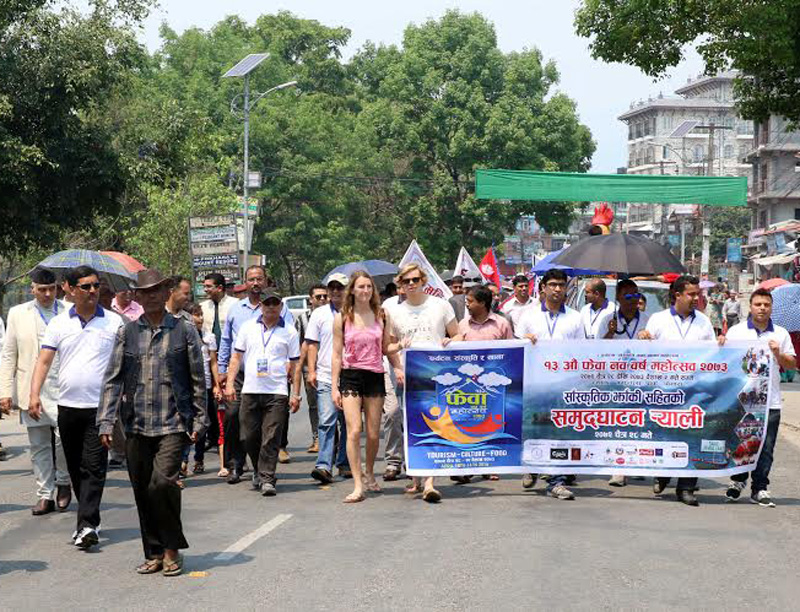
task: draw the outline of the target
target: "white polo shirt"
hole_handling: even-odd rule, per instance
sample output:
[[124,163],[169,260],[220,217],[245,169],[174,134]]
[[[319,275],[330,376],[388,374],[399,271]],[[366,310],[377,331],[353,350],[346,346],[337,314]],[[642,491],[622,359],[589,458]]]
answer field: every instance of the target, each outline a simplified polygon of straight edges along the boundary
[[306,330],[305,340],[318,343],[318,349],[316,367],[317,381],[323,383],[332,384],[332,358],[333,324],[336,310],[332,303],[325,306],[320,306],[313,311]]
[[672,307],[651,315],[646,325],[646,329],[654,339],[697,342],[702,341],[715,341],[715,333],[709,318],[702,312],[695,310],[688,316],[683,318]]
[[[789,333],[785,328],[773,324],[771,318],[764,332],[760,332],[752,323],[752,319],[748,316],[748,319],[731,327],[726,334],[726,339],[731,341],[738,340],[760,340],[768,342],[773,339],[779,344],[780,352],[792,356],[796,355]],[[772,369],[771,375],[772,395],[771,410],[780,410],[782,406],[782,396],[780,388],[780,366],[775,362]]]
[[114,346],[116,332],[123,324],[122,318],[116,313],[98,306],[95,315],[88,322],[84,322],[72,306],[68,311],[64,311],[53,318],[47,326],[41,346],[55,351],[59,360],[58,378],[59,394],[59,405],[74,408],[98,408],[105,374]]
[[[617,326],[617,330],[611,339],[616,340],[634,340],[638,338],[638,333],[645,330],[649,319],[649,315],[637,309],[634,317],[629,323],[618,309],[616,314]],[[598,338],[604,338],[607,331],[607,327],[603,332]]]
[[238,332],[233,349],[243,355],[244,369],[244,379],[242,394],[265,394],[288,395],[288,362],[298,360],[300,355],[299,335],[294,327],[280,319],[277,325],[271,328],[266,327],[261,317],[244,322]]
[[536,336],[537,341],[571,339],[585,339],[584,332],[580,314],[575,310],[563,305],[558,313],[554,315],[547,308],[543,302],[540,307],[526,309],[514,331],[517,338],[523,338],[529,334]]
[[592,304],[587,304],[581,309],[580,313],[585,336],[588,339],[603,338],[608,329],[608,323],[614,316],[616,308],[614,303],[606,299],[600,310],[594,310]]
[[513,296],[501,305],[500,311],[512,322],[512,328],[516,328],[522,315],[527,309],[539,307],[540,305],[538,300],[529,297],[528,301],[524,303],[519,302],[515,296]]

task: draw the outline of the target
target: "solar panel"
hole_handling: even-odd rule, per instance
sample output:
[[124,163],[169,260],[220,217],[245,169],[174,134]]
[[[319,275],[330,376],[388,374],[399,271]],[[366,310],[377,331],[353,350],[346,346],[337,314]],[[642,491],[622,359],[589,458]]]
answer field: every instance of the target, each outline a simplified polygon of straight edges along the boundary
[[698,126],[701,122],[697,120],[687,120],[680,124],[669,136],[669,138],[682,138],[686,136],[691,130]]
[[229,77],[241,77],[245,76],[255,69],[259,64],[267,58],[269,54],[266,53],[262,54],[251,54],[247,56],[224,74],[222,78]]

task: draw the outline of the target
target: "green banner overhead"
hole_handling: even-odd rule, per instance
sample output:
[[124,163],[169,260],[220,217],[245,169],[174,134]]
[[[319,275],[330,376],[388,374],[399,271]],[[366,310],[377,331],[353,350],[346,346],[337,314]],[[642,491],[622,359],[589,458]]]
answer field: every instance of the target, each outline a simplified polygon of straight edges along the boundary
[[488,169],[476,171],[476,198],[483,199],[549,201],[595,201],[678,204],[700,204],[724,206],[747,206],[747,177],[729,177],[665,175],[599,174],[545,172]]

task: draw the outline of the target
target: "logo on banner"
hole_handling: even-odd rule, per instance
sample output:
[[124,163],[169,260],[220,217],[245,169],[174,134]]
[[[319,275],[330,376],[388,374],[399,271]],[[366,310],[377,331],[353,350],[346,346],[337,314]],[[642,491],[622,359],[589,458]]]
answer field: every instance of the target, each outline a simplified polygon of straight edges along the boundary
[[422,413],[422,417],[430,432],[441,440],[427,439],[419,443],[426,444],[441,444],[443,439],[449,446],[474,448],[478,445],[502,439],[517,439],[505,432],[505,401],[506,387],[513,382],[502,370],[486,369],[478,364],[462,364],[457,370],[446,370],[432,378],[436,385],[436,404]]

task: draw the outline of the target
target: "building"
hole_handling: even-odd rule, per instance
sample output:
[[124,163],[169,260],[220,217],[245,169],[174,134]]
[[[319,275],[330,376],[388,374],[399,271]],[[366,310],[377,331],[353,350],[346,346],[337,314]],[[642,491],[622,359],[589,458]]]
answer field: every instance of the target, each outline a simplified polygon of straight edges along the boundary
[[505,236],[499,264],[501,275],[512,276],[517,273],[526,273],[530,270],[534,257],[539,258],[550,252],[559,250],[571,242],[575,237],[568,234],[551,234],[545,231],[537,222],[533,215],[523,215],[517,220],[514,233]]
[[[669,174],[731,176],[751,176],[751,165],[743,159],[751,152],[754,131],[752,122],[738,118],[735,111],[732,85],[736,72],[728,72],[714,76],[702,76],[688,81],[686,85],[676,90],[674,96],[662,95],[632,104],[629,110],[618,117],[628,126],[628,159],[627,174]],[[657,239],[661,237],[663,220],[685,211],[671,206],[666,211],[661,204],[630,204],[623,231],[640,233]],[[691,216],[697,218],[696,211]]]

